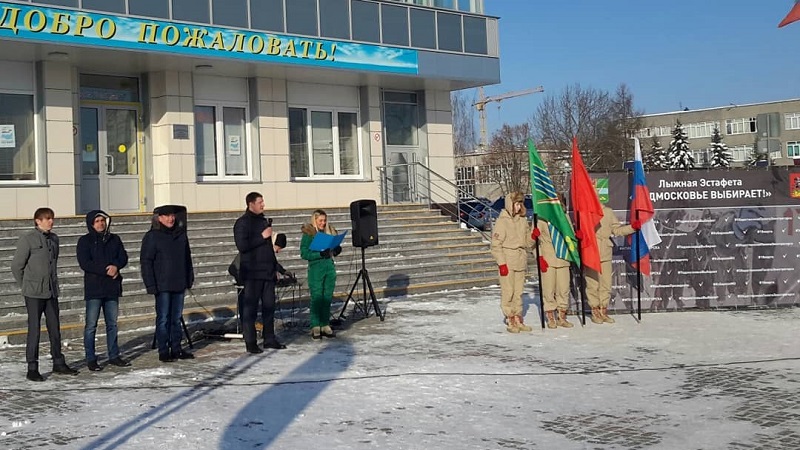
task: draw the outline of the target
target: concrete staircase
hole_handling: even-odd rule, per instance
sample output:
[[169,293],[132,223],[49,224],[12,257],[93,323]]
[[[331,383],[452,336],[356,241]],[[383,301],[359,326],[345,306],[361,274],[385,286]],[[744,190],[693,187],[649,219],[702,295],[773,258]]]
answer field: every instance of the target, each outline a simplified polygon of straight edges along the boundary
[[[497,284],[496,266],[481,234],[463,229],[438,213],[421,205],[379,206],[379,245],[366,249],[366,266],[378,299],[399,295]],[[231,227],[241,212],[189,214],[188,228],[196,277],[195,285],[185,303],[185,317],[188,323],[229,320],[235,314],[236,290],[226,269],[236,254]],[[146,293],[139,272],[139,251],[142,237],[150,225],[150,215],[114,216],[111,231],[121,236],[130,258],[129,265],[122,271],[124,294],[120,301],[120,330],[154,326],[154,298]],[[57,218],[54,230],[60,237],[61,247],[59,270],[62,336],[66,339],[81,337],[84,320],[83,275],[75,256],[75,246],[79,237],[86,233],[85,219],[79,218]],[[10,271],[10,266],[18,236],[32,227],[32,220],[0,221],[0,343],[24,344],[27,327],[24,301]],[[298,276],[301,288],[294,291],[294,298],[286,291],[279,291],[280,307],[296,307],[308,302],[308,291],[305,283],[307,263],[299,257],[300,227],[311,216],[308,210],[273,210],[266,213],[273,218],[275,232],[287,234],[288,246],[278,257],[285,268]],[[342,254],[336,258],[337,274],[336,298],[344,301],[361,267],[361,249],[352,247],[349,236]],[[351,228],[348,208],[327,209],[330,221],[339,231]]]

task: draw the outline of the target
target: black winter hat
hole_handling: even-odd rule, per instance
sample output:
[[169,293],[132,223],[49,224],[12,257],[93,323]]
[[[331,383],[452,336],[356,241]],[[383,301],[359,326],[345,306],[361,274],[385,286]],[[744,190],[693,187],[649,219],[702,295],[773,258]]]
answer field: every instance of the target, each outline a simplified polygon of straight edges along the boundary
[[275,236],[274,241],[274,245],[275,245],[282,248],[286,248],[287,242],[286,234],[280,233]]

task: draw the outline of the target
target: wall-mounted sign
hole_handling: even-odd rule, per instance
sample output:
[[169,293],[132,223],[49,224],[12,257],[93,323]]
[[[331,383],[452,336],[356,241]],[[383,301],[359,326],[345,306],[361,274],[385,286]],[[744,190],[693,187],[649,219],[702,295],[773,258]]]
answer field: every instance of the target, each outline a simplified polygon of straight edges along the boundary
[[173,124],[173,140],[189,140],[189,126],[185,124]]
[[130,17],[125,17],[12,3],[0,2],[0,38],[19,39],[150,52],[161,52],[199,57],[223,57],[259,62],[394,73],[416,74],[418,69],[418,56],[415,50],[275,34]]
[[15,131],[15,126],[12,124],[0,124],[0,148],[16,148]]

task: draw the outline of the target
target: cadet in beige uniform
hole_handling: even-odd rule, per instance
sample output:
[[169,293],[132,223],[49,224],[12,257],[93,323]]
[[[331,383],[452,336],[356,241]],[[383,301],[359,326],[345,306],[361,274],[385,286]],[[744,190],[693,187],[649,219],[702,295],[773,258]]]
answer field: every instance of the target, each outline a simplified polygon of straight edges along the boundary
[[[537,225],[540,256],[544,261],[543,265],[540,260],[542,293],[544,310],[546,315],[548,328],[555,328],[560,327],[570,328],[574,325],[566,320],[570,290],[570,265],[569,261],[557,257],[553,244],[548,222],[539,217]],[[558,317],[555,316],[558,309]]]
[[611,293],[612,273],[612,252],[613,244],[611,240],[611,236],[626,236],[632,234],[637,230],[632,226],[621,224],[617,219],[612,209],[607,206],[603,206],[603,217],[596,231],[596,236],[599,252],[602,272],[600,273],[584,266],[584,274],[586,282],[586,293],[592,312],[591,322],[598,324],[616,322],[608,316],[607,311]]
[[517,333],[521,331],[532,331],[531,327],[524,324],[522,316],[523,306],[521,297],[523,291],[527,266],[528,252],[532,245],[526,214],[526,210],[523,204],[524,195],[516,191],[506,196],[505,208],[500,214],[493,228],[491,247],[491,252],[499,267],[499,277],[501,289],[501,308],[506,318],[508,332]]

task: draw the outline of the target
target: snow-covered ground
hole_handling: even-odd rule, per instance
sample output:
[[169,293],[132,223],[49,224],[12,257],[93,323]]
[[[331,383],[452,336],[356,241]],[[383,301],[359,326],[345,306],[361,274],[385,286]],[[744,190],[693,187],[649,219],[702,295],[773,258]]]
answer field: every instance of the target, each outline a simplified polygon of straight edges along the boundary
[[[119,337],[127,356],[133,358],[131,368],[108,367],[96,374],[83,368],[77,377],[49,375],[49,360],[40,362],[47,381],[35,384],[24,379],[24,347],[0,348],[0,448],[137,449],[557,449],[681,449],[800,448],[800,332],[800,309],[736,312],[698,312],[646,314],[640,324],[630,316],[618,316],[615,325],[577,325],[573,329],[539,330],[536,304],[531,304],[526,319],[535,332],[510,335],[501,322],[498,287],[395,298],[388,302],[385,323],[373,318],[353,322],[334,339],[313,341],[299,328],[288,328],[281,333],[290,348],[247,357],[242,341],[204,340],[197,342],[196,360],[162,364],[150,348],[151,330],[129,331]],[[83,359],[81,342],[71,342],[66,357],[76,367]]]

